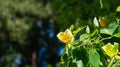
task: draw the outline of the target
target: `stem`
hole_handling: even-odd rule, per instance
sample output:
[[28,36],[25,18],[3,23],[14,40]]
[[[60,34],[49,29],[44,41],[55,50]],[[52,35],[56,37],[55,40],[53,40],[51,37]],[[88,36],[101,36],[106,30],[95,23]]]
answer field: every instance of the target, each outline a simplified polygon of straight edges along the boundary
[[107,67],[112,67],[113,61],[114,61],[114,57],[112,57]]
[[99,41],[101,42],[105,40],[111,39],[113,36],[109,36],[111,37],[103,38]]
[[102,9],[103,7],[102,0],[100,0],[100,3]]
[[[105,40],[111,39],[113,36],[109,36],[111,37],[103,38],[98,42],[91,42],[91,44],[97,44]],[[79,46],[83,46],[88,45],[84,43]]]

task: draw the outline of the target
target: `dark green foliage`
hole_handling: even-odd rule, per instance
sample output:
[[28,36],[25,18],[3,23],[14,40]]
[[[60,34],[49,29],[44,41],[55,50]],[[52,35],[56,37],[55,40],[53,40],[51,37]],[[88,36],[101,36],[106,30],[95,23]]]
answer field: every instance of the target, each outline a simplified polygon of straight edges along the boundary
[[81,47],[79,48],[74,48],[72,51],[72,53],[73,57],[72,55],[73,59],[75,59],[77,61],[82,60],[83,64],[86,65],[88,64],[86,64],[88,61],[88,54],[85,48]]
[[[117,16],[118,18],[120,14],[116,12],[116,7],[119,6],[120,1],[118,0],[111,1],[107,0],[69,0],[71,1],[65,0],[55,0],[54,3],[54,9],[58,11],[56,13],[58,14],[57,18],[57,22],[63,24],[67,24],[67,26],[71,26],[68,24],[75,24],[80,26],[88,24],[92,25],[91,24],[93,23],[90,22],[86,22],[90,20],[90,21],[94,19],[91,19],[96,16],[96,17],[107,16],[112,17],[108,19],[110,20],[114,18],[112,16],[118,15]],[[76,20],[79,19],[79,21]]]

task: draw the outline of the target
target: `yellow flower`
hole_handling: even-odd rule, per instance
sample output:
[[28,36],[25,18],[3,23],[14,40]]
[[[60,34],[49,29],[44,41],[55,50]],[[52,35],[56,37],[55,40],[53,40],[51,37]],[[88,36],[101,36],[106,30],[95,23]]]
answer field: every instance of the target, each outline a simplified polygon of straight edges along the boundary
[[113,46],[111,43],[108,43],[108,44],[102,47],[102,48],[109,57],[112,57],[118,54],[118,44],[116,42]]
[[61,32],[57,34],[58,39],[62,41],[64,43],[73,41],[73,37],[72,33],[70,29],[68,29],[64,32]]

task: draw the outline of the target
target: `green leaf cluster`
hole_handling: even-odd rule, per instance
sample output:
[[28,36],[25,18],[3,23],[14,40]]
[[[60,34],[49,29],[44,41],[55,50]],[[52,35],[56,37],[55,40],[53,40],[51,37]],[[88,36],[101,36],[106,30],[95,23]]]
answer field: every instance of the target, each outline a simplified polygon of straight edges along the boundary
[[[108,25],[104,27],[101,27],[100,25],[100,21],[97,20],[99,19],[93,18],[93,26],[94,26],[91,31],[91,29],[88,25],[81,27],[75,30],[73,25],[72,24],[70,28],[72,32],[72,33],[74,37],[74,40],[75,41],[71,42],[66,43],[66,44],[63,54],[61,58],[61,67],[94,67],[109,66],[107,67],[117,66],[119,63],[119,45],[120,41],[119,43],[116,38],[120,39],[119,38],[120,34],[119,30],[120,30],[119,26],[118,21],[114,20],[114,22],[112,22]],[[79,37],[79,39],[75,39],[78,36],[74,36],[74,35],[77,35],[80,34]],[[113,43],[108,46],[107,45],[107,43]],[[112,41],[113,37],[116,40]],[[106,48],[103,49],[103,46],[106,46]],[[114,41],[114,46],[113,44]]]

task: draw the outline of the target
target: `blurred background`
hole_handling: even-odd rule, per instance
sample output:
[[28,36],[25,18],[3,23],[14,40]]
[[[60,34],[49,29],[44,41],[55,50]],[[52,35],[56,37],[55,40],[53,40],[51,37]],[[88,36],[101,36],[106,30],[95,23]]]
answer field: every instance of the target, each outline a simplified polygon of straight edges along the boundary
[[92,29],[92,21],[94,17],[105,16],[106,18],[110,18],[107,20],[110,21],[115,18],[111,18],[111,16],[116,16],[118,19],[120,16],[120,14],[114,10],[120,5],[120,0],[111,0],[113,1],[106,0],[102,1],[104,0],[0,0],[0,67],[59,67],[60,58],[61,56],[65,45],[58,40],[56,36],[58,32],[63,31],[67,28],[72,24],[74,24],[76,29],[77,28],[87,24],[91,26]]

